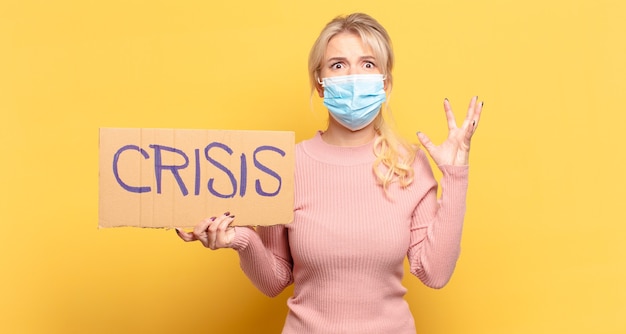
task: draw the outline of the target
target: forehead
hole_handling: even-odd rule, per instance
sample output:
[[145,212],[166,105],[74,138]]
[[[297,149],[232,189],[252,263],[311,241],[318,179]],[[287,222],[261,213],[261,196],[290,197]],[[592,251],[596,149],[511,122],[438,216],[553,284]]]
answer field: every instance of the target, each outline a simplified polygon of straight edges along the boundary
[[374,54],[371,47],[363,41],[359,34],[352,32],[341,32],[330,39],[327,45],[324,58],[326,59],[334,57],[343,57],[356,56],[360,57],[365,56],[374,56]]

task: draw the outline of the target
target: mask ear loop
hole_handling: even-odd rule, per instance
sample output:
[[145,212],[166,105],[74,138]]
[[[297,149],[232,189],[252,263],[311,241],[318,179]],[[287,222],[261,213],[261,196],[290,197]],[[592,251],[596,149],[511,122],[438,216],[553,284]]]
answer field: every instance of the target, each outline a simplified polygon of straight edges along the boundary
[[[383,78],[382,79],[385,91],[387,92],[388,84],[386,81],[387,79],[387,75],[385,74],[387,73],[383,74]],[[387,104],[388,102],[389,101],[384,102]]]

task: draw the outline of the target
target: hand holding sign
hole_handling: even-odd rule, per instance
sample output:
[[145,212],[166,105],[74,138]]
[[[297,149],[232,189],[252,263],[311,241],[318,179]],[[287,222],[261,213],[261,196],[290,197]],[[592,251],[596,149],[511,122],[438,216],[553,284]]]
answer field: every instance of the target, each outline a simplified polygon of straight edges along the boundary
[[213,217],[203,220],[200,224],[196,225],[191,233],[176,229],[176,231],[180,238],[187,242],[196,241],[200,241],[204,246],[213,250],[220,248],[228,248],[234,238],[235,232],[234,228],[230,226],[233,223],[235,215],[230,215],[229,211],[218,217]]

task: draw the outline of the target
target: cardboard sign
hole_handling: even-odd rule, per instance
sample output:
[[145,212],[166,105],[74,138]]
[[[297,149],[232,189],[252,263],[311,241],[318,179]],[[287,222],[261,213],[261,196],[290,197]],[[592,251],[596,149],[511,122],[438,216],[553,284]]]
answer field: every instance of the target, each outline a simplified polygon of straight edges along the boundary
[[135,226],[156,228],[191,227],[208,217],[220,215],[227,211],[236,216],[233,225],[270,225],[291,223],[293,217],[294,153],[295,139],[294,132],[161,129],[134,129],[100,128],[99,177],[99,227]]

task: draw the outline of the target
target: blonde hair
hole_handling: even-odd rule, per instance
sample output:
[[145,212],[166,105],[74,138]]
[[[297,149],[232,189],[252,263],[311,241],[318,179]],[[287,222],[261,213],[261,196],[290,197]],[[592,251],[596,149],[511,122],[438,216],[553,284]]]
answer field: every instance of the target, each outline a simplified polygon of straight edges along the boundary
[[[369,15],[361,13],[356,13],[345,16],[339,16],[332,20],[326,25],[313,45],[309,55],[308,68],[312,95],[318,87],[322,62],[329,41],[336,35],[343,32],[350,32],[359,35],[364,44],[371,48],[379,64],[383,64],[382,68],[388,89],[388,94],[390,96],[393,79],[392,72],[394,61],[393,51],[390,38],[385,28]],[[412,183],[414,175],[411,165],[415,158],[416,152],[416,146],[411,144],[399,135],[393,127],[393,119],[387,102],[374,121],[374,125],[377,135],[374,145],[374,151],[376,159],[373,165],[373,170],[380,184],[386,191],[390,184],[397,181],[403,188]]]

